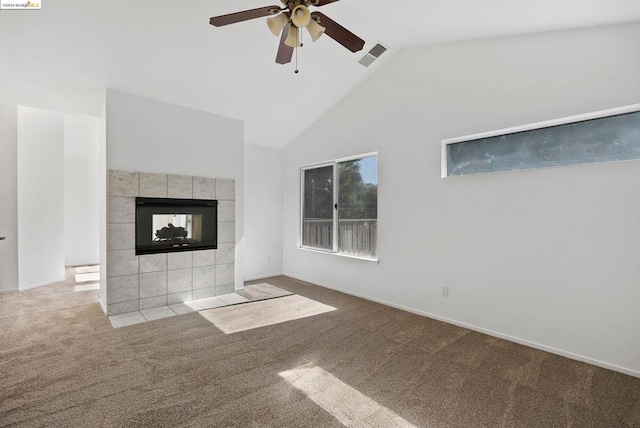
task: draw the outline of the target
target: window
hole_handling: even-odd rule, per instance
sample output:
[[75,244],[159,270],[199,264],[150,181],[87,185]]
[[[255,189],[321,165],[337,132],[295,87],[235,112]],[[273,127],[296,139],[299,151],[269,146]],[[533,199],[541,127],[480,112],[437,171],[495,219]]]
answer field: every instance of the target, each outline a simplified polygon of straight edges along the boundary
[[443,141],[443,177],[450,176],[539,168],[640,159],[640,105],[626,107],[567,118],[479,135]]
[[377,154],[360,156],[302,168],[302,220],[301,243],[303,248],[311,248],[341,254],[376,259],[377,253]]

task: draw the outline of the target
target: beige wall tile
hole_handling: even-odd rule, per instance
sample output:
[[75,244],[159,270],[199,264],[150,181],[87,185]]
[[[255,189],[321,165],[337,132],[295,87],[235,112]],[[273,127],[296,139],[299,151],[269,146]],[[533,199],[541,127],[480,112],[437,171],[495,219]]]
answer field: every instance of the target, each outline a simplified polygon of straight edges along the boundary
[[222,222],[218,221],[218,244],[223,243],[235,243],[235,222]]
[[140,185],[139,196],[144,197],[155,197],[166,198],[168,194],[168,178],[166,174],[140,173]]
[[218,247],[216,251],[216,265],[220,264],[224,264],[233,263],[235,260],[235,243],[218,243]]
[[193,198],[193,193],[192,176],[168,175],[168,197],[173,198]]
[[109,197],[107,203],[108,203],[107,212],[107,223],[135,223],[135,198],[131,197]]
[[107,239],[107,249],[110,250],[135,249],[135,223],[114,223],[108,224]]
[[220,200],[218,203],[218,222],[235,222],[235,201]]
[[193,251],[183,251],[185,252],[168,253],[168,269],[171,270],[190,268],[193,267]]
[[132,312],[137,311],[139,307],[138,300],[124,302],[112,304],[108,304],[107,313],[109,316]]
[[114,170],[108,170],[108,196],[124,196],[133,197],[138,196],[139,186],[139,173],[135,172],[131,172]]
[[216,199],[216,179],[212,178],[197,177],[193,177],[193,199]]
[[212,297],[214,296],[214,286],[209,286],[211,287],[201,288],[193,290],[193,300],[197,300]]
[[191,268],[187,269],[177,270],[172,270],[168,271],[168,293],[171,294],[180,292],[191,291],[192,289],[192,275],[193,273]]
[[203,288],[208,287],[213,287],[215,284],[215,273],[214,266],[209,266],[205,267],[193,267],[193,289]]
[[111,277],[138,274],[138,259],[135,255],[135,250],[114,250],[107,252],[107,277]]
[[216,286],[214,288],[214,296],[224,295],[227,294],[235,292],[235,288],[234,284],[224,284],[226,285]]
[[220,178],[216,180],[216,198],[219,200],[235,200],[235,179],[226,179]]
[[114,277],[108,279],[108,289],[107,296],[108,304],[119,303],[138,299],[138,275],[129,275],[127,276]]
[[160,296],[148,298],[141,298],[139,304],[140,310],[143,310],[157,307],[166,306],[167,304],[167,295],[162,295],[164,296]]
[[163,295],[167,295],[167,274],[166,270],[161,272],[146,273],[140,274],[139,284],[140,292],[140,298],[146,298]]
[[167,299],[167,304],[170,305],[184,302],[188,302],[192,300],[192,293],[191,291],[188,291],[184,292],[174,293],[172,294],[168,294]]
[[193,251],[193,267],[199,267],[215,265],[216,250],[201,250],[197,251]]
[[145,273],[163,271],[167,270],[167,253],[162,253],[160,254],[155,254],[143,255],[139,256],[140,273]]
[[230,264],[218,265],[216,266],[215,277],[215,284],[216,286],[228,284],[234,284],[235,272],[235,263],[228,263]]

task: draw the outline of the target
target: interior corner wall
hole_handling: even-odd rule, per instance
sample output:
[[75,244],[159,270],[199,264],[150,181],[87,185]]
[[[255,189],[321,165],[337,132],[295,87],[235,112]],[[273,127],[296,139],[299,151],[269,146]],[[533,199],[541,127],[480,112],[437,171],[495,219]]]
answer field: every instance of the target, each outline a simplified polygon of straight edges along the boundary
[[27,107],[18,106],[17,157],[18,252],[19,288],[23,290],[62,281],[65,277],[64,228],[64,114],[56,112]]
[[16,104],[0,104],[0,235],[7,239],[0,241],[0,291],[18,289],[18,256],[17,193],[17,112],[18,108]]
[[71,266],[99,264],[100,215],[99,186],[99,120],[94,117],[70,114],[65,114],[64,123],[64,225],[65,265]]
[[99,259],[101,268],[100,273],[100,284],[99,299],[102,310],[106,315],[108,311],[107,278],[106,265],[107,267],[107,179],[106,156],[106,90],[103,95],[98,123],[98,141],[99,163],[98,165],[99,193]]
[[279,275],[282,273],[282,237],[283,227],[282,223],[283,197],[283,150],[269,147],[254,145],[245,145],[245,152],[245,273],[245,281]]
[[[111,170],[136,171],[154,173],[235,179],[236,193],[236,219],[244,219],[244,126],[242,121],[109,89],[106,91],[106,167]],[[243,287],[243,262],[244,228],[243,221],[236,221],[236,288]]]
[[[399,53],[284,151],[284,274],[376,300],[606,367],[640,376],[640,343],[638,339],[640,288],[640,200],[637,196],[637,185],[640,181],[640,163],[635,161],[446,178],[441,179],[440,140],[627,105],[640,103],[640,24],[407,48]],[[379,264],[297,249],[300,204],[299,171],[301,165],[373,151],[379,152]],[[441,297],[441,287],[449,286],[449,297]]]

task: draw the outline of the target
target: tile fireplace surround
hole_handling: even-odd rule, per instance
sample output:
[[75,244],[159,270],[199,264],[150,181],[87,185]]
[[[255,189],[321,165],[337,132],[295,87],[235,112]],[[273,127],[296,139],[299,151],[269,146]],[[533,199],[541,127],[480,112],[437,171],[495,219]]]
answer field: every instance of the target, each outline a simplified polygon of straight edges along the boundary
[[[107,220],[107,290],[108,316],[231,293],[235,290],[235,183],[233,179],[211,178],[109,170],[108,175]],[[135,256],[135,200],[137,196],[194,199],[218,199],[218,249]]]

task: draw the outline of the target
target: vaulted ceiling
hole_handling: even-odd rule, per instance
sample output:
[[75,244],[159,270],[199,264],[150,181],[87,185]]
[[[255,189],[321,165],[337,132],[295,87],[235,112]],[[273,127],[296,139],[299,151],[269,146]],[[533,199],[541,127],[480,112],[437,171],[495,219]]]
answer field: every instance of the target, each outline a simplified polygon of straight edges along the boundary
[[[0,101],[5,100],[96,115],[101,111],[103,88],[109,87],[160,100],[243,120],[246,143],[284,147],[327,112],[354,88],[401,49],[408,46],[640,21],[640,2],[636,0],[548,0],[526,1],[500,0],[342,0],[322,7],[321,11],[365,40],[363,52],[353,54],[325,35],[314,43],[307,37],[297,54],[298,74],[294,74],[296,55],[291,65],[279,65],[274,62],[279,39],[271,34],[263,18],[218,28],[208,25],[209,17],[257,7],[279,4],[279,0],[136,0],[41,0],[43,9],[39,11],[0,11]],[[378,42],[390,47],[388,51],[368,69],[357,63],[361,56]]]

